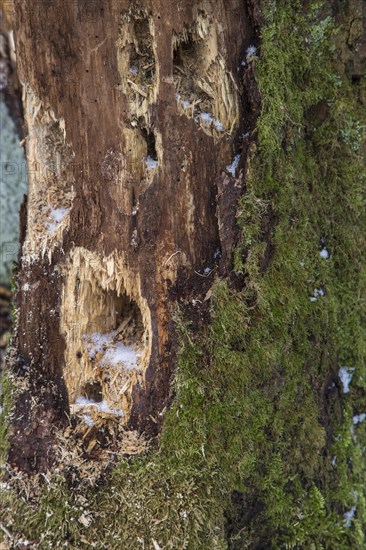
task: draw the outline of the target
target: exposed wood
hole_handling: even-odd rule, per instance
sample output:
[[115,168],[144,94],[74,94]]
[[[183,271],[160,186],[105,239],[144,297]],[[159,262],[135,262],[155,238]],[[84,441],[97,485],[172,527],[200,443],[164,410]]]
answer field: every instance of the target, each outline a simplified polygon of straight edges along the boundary
[[[96,391],[128,429],[136,429],[151,436],[156,435],[170,397],[170,380],[175,367],[175,338],[170,325],[176,302],[180,300],[187,280],[192,297],[207,289],[201,274],[218,266],[221,248],[216,200],[221,201],[223,187],[236,189],[223,208],[234,210],[243,187],[238,178],[250,140],[239,138],[253,126],[254,114],[249,115],[250,89],[244,90],[242,61],[256,31],[246,4],[235,0],[168,2],[77,2],[15,1],[15,30],[20,79],[23,83],[26,126],[26,147],[30,173],[27,225],[18,280],[17,307],[18,315],[15,345],[18,376],[28,379],[29,389],[19,396],[9,459],[11,464],[29,472],[47,469],[53,460],[52,447],[56,427],[68,423],[69,413],[99,408],[85,403]],[[134,368],[126,368],[126,363],[112,363],[123,345],[136,354]],[[231,267],[230,249],[235,241],[235,229],[224,247],[220,270],[225,274]],[[117,331],[133,312],[135,333],[130,341]],[[243,152],[241,164],[227,173],[227,167]],[[105,345],[91,351],[98,338]]]

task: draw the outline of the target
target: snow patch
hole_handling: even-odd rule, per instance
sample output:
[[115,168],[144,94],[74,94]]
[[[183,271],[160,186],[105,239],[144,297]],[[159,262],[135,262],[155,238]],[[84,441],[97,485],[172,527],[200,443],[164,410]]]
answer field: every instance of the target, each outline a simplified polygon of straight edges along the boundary
[[346,527],[350,527],[352,523],[352,521],[355,515],[356,511],[356,507],[354,506],[353,506],[350,511],[346,512],[343,516],[345,520],[345,523]]
[[138,360],[142,354],[137,352],[132,346],[127,346],[122,342],[118,342],[112,347],[108,348],[103,357],[100,363],[101,366],[111,366],[124,368],[128,370],[139,369]]
[[254,45],[251,45],[247,48],[246,53],[246,61],[249,62],[255,55],[256,57],[257,49]]
[[116,415],[121,417],[123,414],[122,410],[118,409],[111,409],[108,404],[106,400],[100,402],[96,402],[92,400],[86,398],[80,395],[75,401],[75,405],[78,405],[84,408],[88,408],[93,407],[97,411],[102,413]]
[[338,375],[342,383],[343,387],[343,393],[348,393],[349,391],[349,386],[352,379],[355,368],[352,368],[344,366],[339,369]]
[[314,291],[313,296],[310,297],[310,301],[313,302],[317,301],[319,297],[323,297],[325,294],[324,289],[320,288],[315,288]]
[[321,257],[321,258],[325,259],[329,259],[329,252],[325,247],[319,252]]
[[240,160],[240,154],[239,154],[235,156],[233,162],[229,165],[226,168],[229,173],[234,177],[235,177],[236,173]]
[[353,416],[352,423],[353,421],[353,425],[357,425],[363,422],[366,418],[366,413],[364,413],[357,415]]
[[214,127],[215,127],[217,131],[222,132],[224,131],[224,127],[222,123],[217,119],[214,119],[213,121]]
[[153,170],[157,168],[158,164],[158,161],[154,159],[150,156],[148,156],[145,160],[145,164],[147,169],[149,170]]
[[61,207],[62,208],[53,209],[49,212],[47,222],[47,229],[49,234],[53,234],[58,228],[61,223],[66,217],[69,213],[69,209],[68,209]]
[[82,416],[83,421],[85,422],[88,427],[92,427],[94,424],[94,420],[86,414]]
[[213,122],[213,118],[211,114],[207,112],[201,112],[200,114],[201,118],[206,125],[209,125]]
[[102,334],[100,333],[94,333],[90,335],[82,337],[87,341],[87,348],[88,354],[91,359],[95,358],[97,353],[101,353],[105,351],[106,347],[112,343],[115,336],[114,331],[109,333]]
[[100,361],[100,367],[106,367],[112,366],[128,370],[140,370],[139,360],[142,356],[142,352],[137,351],[134,346],[127,345],[120,341],[115,341],[117,336],[116,331],[113,331],[105,334],[97,333],[82,337],[87,341],[87,348],[88,354],[91,359],[95,359],[97,354],[103,354]]
[[[194,122],[198,123],[202,121],[207,128],[213,125],[215,129],[219,132],[224,132],[225,128],[221,121],[213,116],[212,113],[207,112],[198,110],[199,109],[194,109]],[[188,101],[182,98],[180,94],[176,94],[176,98],[178,103],[182,106],[184,110],[188,110],[191,107],[195,106]]]

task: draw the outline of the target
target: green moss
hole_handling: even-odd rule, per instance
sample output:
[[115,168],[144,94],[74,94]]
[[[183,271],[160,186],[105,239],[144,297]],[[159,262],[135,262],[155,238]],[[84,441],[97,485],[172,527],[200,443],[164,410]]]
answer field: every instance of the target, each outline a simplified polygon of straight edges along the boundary
[[[266,2],[260,59],[256,63],[263,108],[257,125],[258,141],[252,152],[247,178],[247,192],[241,201],[238,220],[243,234],[235,255],[235,269],[243,274],[246,284],[241,292],[230,290],[226,282],[217,280],[212,290],[212,323],[194,335],[181,313],[175,319],[181,335],[179,363],[174,382],[175,400],[166,418],[158,450],[137,459],[123,460],[113,473],[108,485],[80,496],[61,481],[47,485],[41,502],[14,515],[13,532],[40,542],[40,548],[67,543],[71,547],[86,547],[94,542],[98,548],[186,548],[194,550],[262,548],[359,548],[365,545],[365,469],[363,458],[366,441],[366,424],[352,425],[352,416],[365,412],[366,278],[364,132],[364,104],[358,100],[365,83],[354,86],[345,72],[345,58],[337,52],[345,50],[345,29],[336,27],[323,5],[316,1],[303,10],[301,2]],[[355,369],[350,393],[342,394],[337,373],[342,364]],[[263,273],[259,265],[271,240],[270,262]],[[355,507],[355,514],[347,526],[343,514]],[[324,247],[331,253],[328,259],[322,258],[318,252]],[[263,218],[271,219],[271,231],[264,230]],[[90,527],[83,527],[85,517],[94,519]],[[16,507],[9,491],[6,496]]]
[[2,376],[1,381],[1,386],[0,405],[1,409],[0,418],[0,469],[4,463],[5,458],[8,446],[7,437],[6,438],[7,430],[7,419],[12,407],[11,390],[11,383],[9,375],[7,371],[5,371]]

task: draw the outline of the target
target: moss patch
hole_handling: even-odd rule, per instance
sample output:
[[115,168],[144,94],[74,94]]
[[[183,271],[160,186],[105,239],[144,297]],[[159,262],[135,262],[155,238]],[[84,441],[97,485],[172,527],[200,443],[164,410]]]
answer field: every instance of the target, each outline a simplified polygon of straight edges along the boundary
[[10,413],[12,405],[11,394],[11,384],[9,375],[7,371],[4,372],[1,379],[1,383],[0,408],[1,406],[0,413],[0,467],[3,465],[5,458],[8,446],[7,437],[6,438],[7,430],[7,418]]

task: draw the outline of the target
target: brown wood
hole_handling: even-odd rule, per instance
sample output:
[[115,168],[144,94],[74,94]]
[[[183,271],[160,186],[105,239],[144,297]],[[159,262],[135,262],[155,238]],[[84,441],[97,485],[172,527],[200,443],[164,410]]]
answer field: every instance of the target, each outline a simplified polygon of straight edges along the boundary
[[[244,187],[240,176],[259,104],[250,58],[245,62],[247,47],[257,43],[257,23],[251,3],[228,0],[143,1],[139,2],[90,0],[71,1],[15,0],[15,32],[20,78],[23,83],[26,126],[26,145],[30,175],[26,232],[18,277],[17,309],[18,315],[14,348],[9,360],[24,388],[17,400],[9,458],[10,464],[28,472],[45,471],[53,461],[54,430],[66,422],[76,397],[100,390],[112,409],[121,409],[125,426],[153,436],[158,433],[164,408],[169,405],[171,380],[175,365],[176,341],[171,322],[175,304],[201,298],[218,270],[223,276],[231,270],[231,251],[236,238],[234,219],[236,203]],[[92,361],[86,344],[95,332],[106,335],[118,328],[132,327],[130,337],[142,356],[138,370],[116,375],[116,381],[101,378],[100,357]],[[235,176],[228,169],[236,155],[242,155]]]

